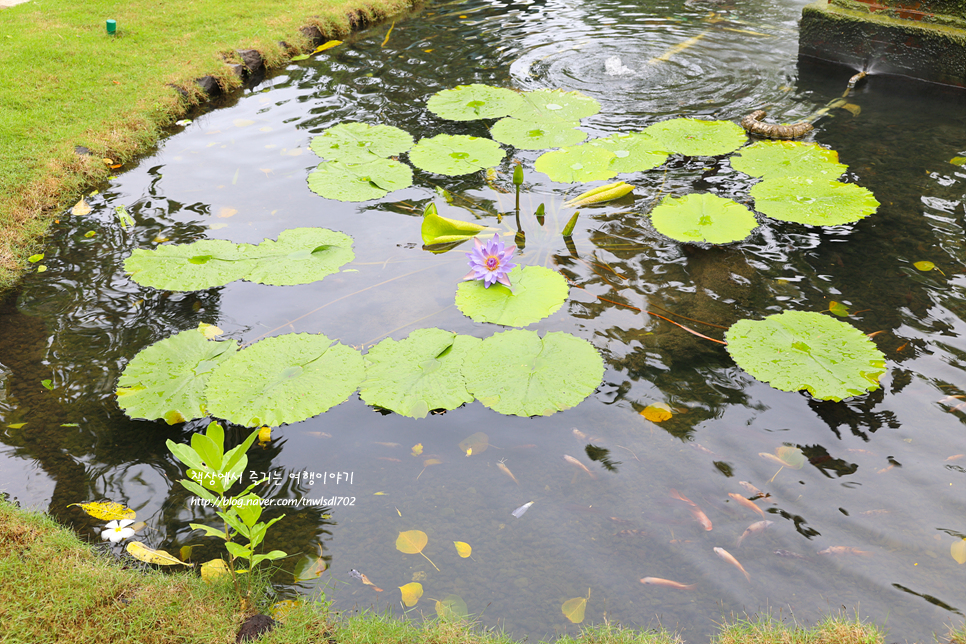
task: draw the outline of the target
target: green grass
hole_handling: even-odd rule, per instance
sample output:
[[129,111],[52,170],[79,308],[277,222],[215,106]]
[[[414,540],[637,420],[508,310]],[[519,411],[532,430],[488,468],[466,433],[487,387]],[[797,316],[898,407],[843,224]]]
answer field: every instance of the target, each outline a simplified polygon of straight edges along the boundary
[[[255,0],[169,0],[160,4],[153,0],[32,0],[25,4],[0,10],[0,278],[0,290],[13,284],[26,256],[36,251],[53,215],[77,201],[84,190],[109,175],[102,157],[125,163],[149,151],[165,127],[182,116],[191,105],[202,99],[192,80],[214,74],[226,88],[240,84],[226,64],[238,49],[258,49],[270,66],[278,66],[310,45],[299,31],[302,26],[318,26],[328,37],[340,37],[360,24],[384,18],[409,7],[413,0],[288,0],[284,3]],[[117,35],[106,35],[105,19],[117,20]],[[81,157],[75,153],[75,146],[87,147],[94,155]],[[186,99],[170,85],[189,91]],[[293,48],[284,51],[278,41],[288,42]]]
[[883,644],[885,633],[875,625],[862,622],[858,617],[851,619],[843,615],[837,616],[829,616],[819,624],[810,628],[804,628],[794,623],[790,625],[770,614],[741,618],[722,626],[721,631],[714,640],[714,644]]

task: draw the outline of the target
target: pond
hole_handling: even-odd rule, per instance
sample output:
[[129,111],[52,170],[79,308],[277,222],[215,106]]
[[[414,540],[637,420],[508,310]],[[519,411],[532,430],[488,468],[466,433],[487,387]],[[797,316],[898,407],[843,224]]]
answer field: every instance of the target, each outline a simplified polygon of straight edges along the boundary
[[[292,499],[348,498],[347,504],[266,509],[269,516],[287,515],[268,538],[267,547],[319,556],[329,568],[319,576],[295,582],[296,556],[275,575],[280,598],[324,593],[336,607],[402,611],[398,587],[419,580],[426,594],[409,614],[435,616],[434,601],[456,595],[483,624],[535,639],[577,631],[561,609],[569,599],[587,598],[584,624],[609,620],[636,627],[663,625],[705,642],[721,620],[771,609],[809,624],[840,607],[889,627],[891,641],[927,641],[966,613],[966,576],[950,550],[966,536],[966,170],[949,162],[966,154],[964,95],[897,85],[873,74],[848,96],[849,109],[831,109],[808,138],[838,151],[848,181],[869,188],[881,204],[876,213],[853,224],[817,227],[765,219],[747,240],[721,248],[688,247],[656,232],[647,215],[663,196],[713,192],[749,205],[754,179],[732,168],[729,157],[672,157],[657,169],[620,176],[636,188],[620,200],[583,208],[570,240],[560,234],[574,210],[563,203],[591,185],[555,183],[533,167],[543,151],[510,150],[495,172],[448,177],[416,169],[413,186],[361,204],[325,199],[309,191],[305,178],[321,161],[309,148],[311,138],[344,121],[392,125],[421,138],[443,133],[488,136],[489,121],[452,122],[426,111],[429,96],[461,84],[583,92],[602,106],[579,126],[592,137],[634,131],[673,117],[738,120],[758,108],[780,123],[802,120],[842,96],[851,71],[797,68],[797,22],[804,2],[499,2],[473,1],[431,4],[405,18],[363,32],[332,49],[276,73],[171,133],[153,154],[99,188],[85,217],[62,213],[40,265],[0,307],[0,487],[27,506],[42,507],[93,540],[102,524],[69,504],[105,498],[126,504],[148,525],[138,539],[171,552],[195,543],[194,562],[219,556],[216,545],[188,527],[212,519],[176,482],[185,475],[164,442],[185,442],[208,421],[169,425],[126,418],[114,394],[120,372],[142,348],[205,322],[244,344],[285,333],[319,333],[364,352],[379,342],[431,326],[484,339],[506,329],[466,318],[453,302],[470,244],[439,255],[421,249],[422,208],[435,202],[441,216],[488,225],[517,243],[516,263],[559,270],[571,286],[565,305],[527,330],[569,333],[590,343],[604,357],[603,383],[579,405],[552,415],[526,418],[498,413],[477,401],[417,420],[369,406],[356,394],[320,416],[274,429],[271,442],[252,448],[250,468],[273,477],[263,496]],[[828,312],[835,302],[845,321],[872,338],[887,360],[879,389],[835,403],[771,388],[737,366],[725,348],[642,311],[654,311],[718,339],[733,322],[789,311]],[[298,227],[325,227],[353,237],[354,260],[323,280],[293,287],[246,282],[181,294],[139,286],[126,275],[122,262],[135,249],[214,238],[253,244]],[[429,535],[422,556],[396,550],[397,535],[413,529]],[[799,470],[774,462],[783,446],[802,451]],[[512,177],[516,161],[525,169],[518,218]],[[348,480],[295,479],[302,472],[349,474]],[[738,541],[760,513],[773,524]],[[742,481],[766,493],[751,509],[734,497],[755,498]],[[675,580],[691,590],[639,582],[646,577]],[[124,206],[136,225],[124,228],[114,212]],[[715,553],[717,547],[734,555],[748,575]],[[251,431],[228,424],[233,444]],[[469,543],[472,555],[463,559],[453,542]],[[641,415],[656,404],[671,417]],[[362,583],[350,570],[360,571],[383,591]],[[694,519],[698,507],[713,530]]]

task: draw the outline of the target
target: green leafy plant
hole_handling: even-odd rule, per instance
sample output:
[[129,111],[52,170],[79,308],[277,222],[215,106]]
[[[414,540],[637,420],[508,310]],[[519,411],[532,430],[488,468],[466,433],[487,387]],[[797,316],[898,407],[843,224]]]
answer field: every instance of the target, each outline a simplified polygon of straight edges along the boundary
[[647,127],[643,132],[658,140],[667,151],[689,156],[714,156],[727,154],[736,150],[747,142],[747,136],[741,127],[729,121],[709,121],[686,118],[677,118],[657,123]]
[[472,136],[440,134],[434,137],[421,139],[409,153],[410,160],[416,167],[426,171],[449,176],[457,176],[472,173],[485,168],[493,167],[499,164],[506,154],[497,142],[490,139]]
[[770,217],[784,221],[809,225],[830,226],[855,222],[875,212],[879,203],[868,189],[859,186],[821,178],[803,177],[784,177],[776,179],[767,179],[753,186],[751,190],[756,210]]
[[360,202],[380,198],[393,191],[409,187],[412,183],[412,171],[407,165],[391,159],[378,158],[364,163],[346,163],[342,161],[331,161],[320,163],[316,170],[310,173],[307,180],[310,190],[323,197],[335,200],[351,202]]
[[453,89],[443,90],[430,97],[427,106],[430,111],[440,117],[448,120],[463,121],[505,117],[515,110],[522,107],[522,101],[519,94],[511,90],[479,84],[457,86]]
[[828,179],[838,179],[849,167],[838,162],[838,152],[823,147],[815,143],[806,143],[795,141],[777,140],[773,141],[760,141],[743,149],[731,158],[732,168],[749,175],[766,179],[791,176],[809,176]]
[[529,121],[508,117],[500,120],[491,128],[491,135],[496,141],[513,146],[518,149],[533,150],[572,146],[585,140],[588,134],[576,128],[580,122],[555,122]]
[[509,276],[513,289],[497,283],[487,288],[479,281],[464,281],[457,287],[456,304],[462,313],[477,322],[486,322],[509,326],[523,327],[550,316],[562,306],[569,293],[569,286],[566,280],[560,273],[541,266],[517,266],[510,271]]
[[311,140],[310,147],[317,155],[329,161],[341,161],[352,164],[387,158],[407,151],[413,146],[413,139],[410,134],[396,127],[385,125],[372,126],[361,123],[348,122],[333,126]]
[[725,244],[745,239],[758,224],[754,214],[737,202],[709,193],[695,193],[679,198],[668,196],[651,212],[651,219],[654,226],[658,231],[677,241],[695,243]]
[[[244,601],[250,593],[250,583],[243,594],[240,587],[235,563],[239,558],[248,561],[248,572],[264,561],[273,561],[287,556],[285,552],[276,549],[264,554],[256,553],[270,527],[282,519],[284,515],[265,522],[259,521],[262,511],[262,498],[251,491],[260,481],[254,482],[237,495],[226,496],[226,492],[243,476],[248,464],[247,452],[259,434],[255,430],[243,443],[225,453],[224,446],[224,430],[217,422],[211,422],[205,434],[197,433],[192,436],[190,445],[166,441],[167,447],[177,459],[189,467],[188,474],[190,478],[180,480],[181,485],[216,508],[216,513],[225,523],[223,530],[201,524],[189,523],[192,529],[204,531],[206,535],[223,539],[229,555],[229,568],[236,591]],[[240,535],[248,542],[244,543],[237,540]]]

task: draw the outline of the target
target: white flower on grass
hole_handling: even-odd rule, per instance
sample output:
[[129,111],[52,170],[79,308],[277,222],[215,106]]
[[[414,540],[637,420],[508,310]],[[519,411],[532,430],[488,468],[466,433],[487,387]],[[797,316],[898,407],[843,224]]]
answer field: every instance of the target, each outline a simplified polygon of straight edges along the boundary
[[132,537],[135,533],[134,529],[128,527],[135,522],[129,519],[119,520],[115,520],[111,521],[106,525],[106,529],[102,531],[101,536],[103,540],[108,540],[113,543],[117,543],[125,539]]

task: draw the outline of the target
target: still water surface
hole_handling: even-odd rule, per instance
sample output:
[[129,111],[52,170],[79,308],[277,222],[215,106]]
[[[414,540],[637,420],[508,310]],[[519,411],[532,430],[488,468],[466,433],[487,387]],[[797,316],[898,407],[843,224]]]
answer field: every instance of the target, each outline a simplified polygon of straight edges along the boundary
[[[325,592],[338,608],[400,609],[398,586],[420,579],[426,593],[411,615],[434,615],[433,600],[457,594],[483,623],[536,639],[576,630],[560,610],[564,600],[588,595],[586,621],[678,628],[690,642],[705,642],[723,618],[770,609],[809,623],[843,606],[890,628],[890,641],[926,642],[966,613],[966,568],[953,561],[949,547],[966,534],[966,405],[966,352],[966,252],[963,245],[966,173],[948,160],[966,154],[966,120],[962,96],[901,90],[874,75],[849,98],[862,112],[831,111],[812,138],[837,150],[851,180],[872,190],[882,205],[876,214],[853,225],[822,229],[768,220],[745,243],[712,251],[688,250],[654,232],[645,215],[664,194],[712,191],[748,204],[751,180],[722,159],[673,157],[661,168],[623,178],[637,185],[634,196],[583,211],[570,250],[559,233],[571,213],[561,203],[584,188],[553,183],[531,168],[539,152],[512,151],[489,185],[481,174],[448,179],[417,170],[415,186],[363,205],[328,201],[308,191],[305,176],[320,161],[308,148],[310,137],[339,122],[386,123],[424,137],[442,133],[487,135],[485,124],[443,122],[424,109],[429,95],[472,81],[514,88],[581,90],[603,104],[581,127],[592,136],[634,130],[677,115],[733,120],[761,107],[782,123],[806,117],[842,94],[851,71],[797,69],[797,22],[803,2],[783,0],[713,4],[694,2],[437,2],[398,22],[384,45],[388,24],[363,32],[341,46],[268,78],[165,139],[156,153],[102,187],[89,217],[61,216],[43,264],[0,309],[0,488],[94,537],[99,524],[67,504],[104,498],[127,503],[152,527],[141,540],[173,552],[194,542],[199,562],[218,554],[187,527],[211,515],[189,504],[164,440],[186,442],[202,421],[176,426],[129,420],[118,410],[112,393],[121,368],[144,346],[207,321],[244,343],[288,332],[321,333],[361,349],[430,325],[483,338],[501,329],[464,318],[452,302],[466,267],[462,250],[436,256],[421,250],[419,213],[432,200],[444,215],[516,231],[510,178],[514,159],[527,169],[520,221],[526,235],[518,260],[559,269],[575,285],[563,309],[530,329],[570,332],[592,342],[608,368],[598,392],[573,409],[545,418],[507,418],[476,403],[419,421],[377,412],[355,397],[321,416],[276,430],[270,446],[252,449],[252,469],[279,475],[265,496],[314,499],[336,495],[355,498],[351,507],[289,508],[268,546],[293,553],[323,550],[330,569],[315,581],[292,584],[293,559],[276,577],[281,596]],[[881,389],[837,404],[775,390],[742,372],[720,347],[637,311],[662,309],[721,326],[786,310],[824,311],[835,300],[857,312],[847,321],[874,337],[888,361]],[[120,263],[133,249],[212,238],[254,243],[300,225],[333,228],[354,237],[356,260],[341,273],[307,286],[275,287],[240,282],[196,293],[167,293],[137,286],[125,276]],[[744,529],[762,518],[727,495],[752,496],[738,482],[746,480],[771,495],[757,503],[774,525],[736,545]],[[797,445],[810,460],[801,470],[783,469],[758,454]],[[428,533],[427,559],[395,550],[397,532],[414,529]],[[288,476],[300,471],[352,473],[352,483],[311,483]],[[457,445],[476,431],[488,434],[490,447],[467,458]],[[667,421],[651,424],[639,412],[653,403],[667,403],[676,413]],[[704,531],[672,489],[701,506],[714,527]],[[689,591],[639,583],[646,576],[696,585]],[[751,580],[714,554],[722,546],[740,560]],[[138,225],[123,231],[112,214],[125,205]],[[631,73],[607,75],[604,62],[616,55]],[[856,548],[867,555],[819,555],[833,545]],[[359,569],[385,591],[378,593],[348,574]],[[593,478],[562,459],[567,453],[592,468]],[[459,558],[452,541],[471,543],[472,558]],[[531,215],[540,202],[549,213],[543,227]],[[931,261],[943,271],[918,272],[913,262]],[[433,193],[438,186],[457,195],[452,205]],[[535,504],[519,519],[510,512],[530,500]]]

